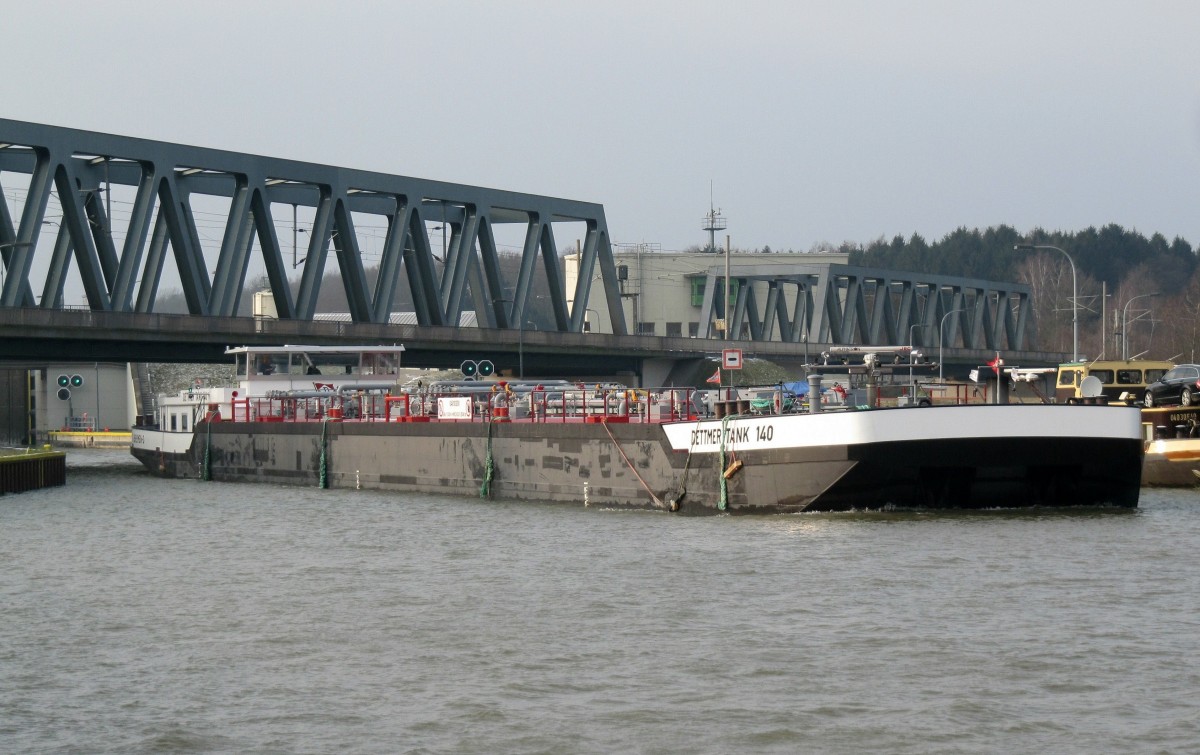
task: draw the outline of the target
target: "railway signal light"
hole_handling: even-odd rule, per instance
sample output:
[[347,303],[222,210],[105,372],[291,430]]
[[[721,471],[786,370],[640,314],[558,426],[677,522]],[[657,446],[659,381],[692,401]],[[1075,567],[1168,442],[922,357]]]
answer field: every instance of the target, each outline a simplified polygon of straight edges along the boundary
[[56,380],[58,386],[57,397],[61,400],[66,401],[71,398],[71,388],[78,388],[84,386],[84,380],[82,376],[78,374],[69,375],[65,374],[59,374]]
[[494,374],[495,370],[494,364],[489,360],[485,359],[483,360],[464,360],[461,365],[460,369],[465,379],[470,380],[477,380],[483,377],[488,377]]

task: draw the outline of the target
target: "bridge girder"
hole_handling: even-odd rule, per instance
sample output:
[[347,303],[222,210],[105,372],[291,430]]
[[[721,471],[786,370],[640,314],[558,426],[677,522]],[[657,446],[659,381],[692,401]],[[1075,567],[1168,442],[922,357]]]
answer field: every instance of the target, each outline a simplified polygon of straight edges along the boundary
[[[731,340],[803,342],[825,344],[864,345],[908,345],[931,347],[960,345],[963,349],[990,351],[1024,351],[1036,349],[1032,321],[1031,289],[1028,285],[949,276],[929,275],[837,264],[800,265],[781,270],[779,266],[738,265],[731,267],[729,277],[736,292],[727,318],[721,306],[719,291],[725,291],[724,267],[717,265],[708,270],[700,317],[699,338],[712,338],[716,321],[723,318]],[[767,294],[762,307],[758,307],[755,289],[765,287]],[[785,301],[789,294],[794,302],[790,312]]]
[[[394,310],[396,285],[408,285],[420,325],[458,324],[463,310],[474,309],[480,322],[493,327],[519,327],[531,299],[538,257],[543,263],[556,330],[581,333],[592,272],[598,263],[608,298],[619,292],[603,207],[598,204],[0,119],[0,172],[28,175],[24,208],[16,220],[0,191],[0,254],[6,272],[0,306],[62,309],[64,289],[74,267],[90,310],[153,313],[170,248],[190,315],[231,316],[237,312],[256,244],[279,318],[312,320],[331,247],[338,265],[353,322],[386,323]],[[294,296],[271,208],[288,205],[312,209],[314,217],[298,286]],[[554,225],[581,222],[585,228],[580,285],[567,297],[555,247]],[[230,200],[215,265],[209,270],[195,216],[195,198],[216,197]],[[387,227],[377,280],[372,291],[365,273],[355,215],[383,217]],[[518,280],[504,281],[494,235],[497,224],[525,224],[526,234]],[[114,185],[135,188],[128,226],[115,230],[104,196]],[[450,227],[450,242],[439,281],[427,221]],[[40,245],[52,196],[64,212],[51,252]],[[31,273],[38,253],[48,255],[38,301]],[[620,307],[609,308],[613,333],[628,333]]]

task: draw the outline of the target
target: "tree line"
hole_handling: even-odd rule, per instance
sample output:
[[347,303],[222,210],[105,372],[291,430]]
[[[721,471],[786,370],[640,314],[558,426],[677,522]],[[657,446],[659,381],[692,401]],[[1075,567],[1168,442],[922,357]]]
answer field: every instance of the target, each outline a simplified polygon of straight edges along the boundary
[[[1114,224],[1076,232],[1035,230],[1025,235],[1006,225],[981,230],[960,228],[931,243],[916,233],[909,238],[880,239],[865,245],[846,245],[851,264],[926,273],[1020,282],[1031,286],[1038,349],[1070,353],[1072,347],[1072,260],[1077,277],[1080,355],[1090,358],[1121,359],[1123,342],[1130,356],[1194,362],[1200,337],[1200,269],[1195,248],[1179,236],[1169,241],[1159,232],[1148,237]],[[1059,247],[1065,254],[1052,249],[1014,249],[1023,244]]]

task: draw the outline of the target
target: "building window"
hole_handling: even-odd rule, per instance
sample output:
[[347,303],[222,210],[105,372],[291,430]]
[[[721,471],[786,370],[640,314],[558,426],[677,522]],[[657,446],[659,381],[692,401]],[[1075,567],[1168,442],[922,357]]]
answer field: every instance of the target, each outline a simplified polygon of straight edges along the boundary
[[690,337],[698,337],[699,333],[699,322],[690,322],[688,328]]
[[682,337],[682,323],[678,322],[668,322],[666,325],[666,336],[671,337]]
[[[691,280],[691,305],[695,307],[699,307],[703,305],[704,296],[706,285],[706,279],[702,277],[693,277]],[[735,303],[740,284],[740,280],[734,279],[732,283],[729,299],[730,306]],[[718,292],[724,287],[720,282],[717,283]]]
[[643,321],[638,323],[637,333],[640,335],[655,335],[656,331],[656,323]]

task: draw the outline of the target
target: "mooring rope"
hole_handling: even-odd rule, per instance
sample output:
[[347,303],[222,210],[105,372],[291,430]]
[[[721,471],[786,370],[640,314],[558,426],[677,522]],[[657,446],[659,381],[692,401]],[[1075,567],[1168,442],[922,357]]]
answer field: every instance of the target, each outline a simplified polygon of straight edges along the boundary
[[493,478],[494,470],[494,462],[492,450],[492,422],[487,422],[488,430],[484,475],[481,485],[480,492],[480,498],[486,498],[490,497],[490,484]]
[[638,472],[634,466],[630,461],[612,432],[608,422],[601,422],[621,457],[657,506],[666,509],[670,509],[655,494]]
[[211,418],[206,423],[206,441],[201,471],[201,477],[203,481],[212,481],[211,468]]
[[328,488],[327,469],[327,436],[328,418],[322,419],[322,431],[319,470],[319,488],[324,489]]
[[[694,430],[691,435],[691,440],[683,469],[679,478],[675,496],[668,503],[672,505],[673,510],[678,508],[680,502],[686,494],[687,490],[687,479],[690,468],[690,461],[694,451],[694,447],[699,433]],[[703,420],[697,417],[696,428],[699,428]]]
[[728,481],[725,475],[726,466],[726,442],[728,434],[727,429],[728,422],[733,419],[740,417],[740,414],[727,414],[722,419],[720,445],[719,467],[718,469],[720,492],[718,504],[718,509],[723,511],[727,509],[728,501]]

